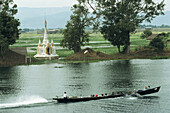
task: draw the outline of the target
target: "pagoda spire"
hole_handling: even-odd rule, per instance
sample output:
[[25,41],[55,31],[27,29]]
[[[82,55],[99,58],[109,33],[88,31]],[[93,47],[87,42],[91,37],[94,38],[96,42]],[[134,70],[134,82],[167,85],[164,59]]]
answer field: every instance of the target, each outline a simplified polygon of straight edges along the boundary
[[45,19],[45,29],[47,29],[47,21]]
[[45,18],[45,23],[44,36],[43,43],[45,46],[48,42],[49,43],[47,32],[47,22]]
[[39,42],[38,46],[42,47],[41,46],[41,41],[39,37]]

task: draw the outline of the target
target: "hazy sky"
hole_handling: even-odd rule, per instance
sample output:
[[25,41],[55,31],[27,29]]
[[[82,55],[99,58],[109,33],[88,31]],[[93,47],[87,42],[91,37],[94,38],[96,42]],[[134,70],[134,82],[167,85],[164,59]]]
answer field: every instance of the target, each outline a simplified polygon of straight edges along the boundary
[[[38,7],[36,8],[41,7],[60,7],[71,6],[76,3],[77,0],[14,0],[14,1],[18,6],[19,7],[35,7],[33,8]],[[170,6],[170,0],[165,0],[165,4],[166,4],[165,10],[166,10],[170,11],[170,7],[167,6]],[[163,1],[161,0],[153,0],[157,2]]]
[[33,8],[38,7],[60,7],[71,6],[76,3],[77,0],[13,0],[18,6],[19,7],[35,7]]

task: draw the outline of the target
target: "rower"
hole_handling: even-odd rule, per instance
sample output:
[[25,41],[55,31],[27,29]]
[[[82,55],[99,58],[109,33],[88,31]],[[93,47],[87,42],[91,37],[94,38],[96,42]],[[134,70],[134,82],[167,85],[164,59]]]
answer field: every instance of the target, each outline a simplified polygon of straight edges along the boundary
[[67,97],[67,95],[65,91],[63,96],[65,100]]
[[146,91],[147,87],[147,86],[145,86],[144,88]]

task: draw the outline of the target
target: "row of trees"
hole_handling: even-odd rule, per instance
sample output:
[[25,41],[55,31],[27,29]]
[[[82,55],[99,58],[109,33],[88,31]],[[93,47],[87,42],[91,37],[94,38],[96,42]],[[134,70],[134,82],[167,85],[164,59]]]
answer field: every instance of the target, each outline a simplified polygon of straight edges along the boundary
[[9,45],[14,44],[17,38],[18,39],[19,37],[19,31],[18,27],[20,24],[19,20],[17,18],[16,20],[14,16],[17,12],[17,5],[13,3],[13,0],[2,0],[4,1],[0,1],[0,55],[2,58],[4,54],[8,49]]
[[[163,12],[165,4],[164,5],[164,0],[160,3],[156,3],[152,0],[77,0],[78,4],[73,6],[72,10],[73,12],[69,21],[68,22],[64,31],[64,38],[62,41],[61,45],[70,49],[74,50],[75,53],[80,51],[82,46],[84,42],[88,42],[88,35],[85,31],[85,27],[93,26],[94,30],[98,29],[108,41],[110,41],[113,46],[117,46],[119,52],[125,53],[129,53],[130,51],[130,34],[135,32],[135,31],[143,21],[151,22],[152,19],[159,15],[163,15],[164,13]],[[121,46],[123,46],[123,50],[120,49]]]
[[163,24],[159,26],[155,25],[147,25],[143,24],[145,25],[140,25],[139,28],[148,28],[146,27],[155,28],[170,28],[170,26],[169,25],[165,25]]

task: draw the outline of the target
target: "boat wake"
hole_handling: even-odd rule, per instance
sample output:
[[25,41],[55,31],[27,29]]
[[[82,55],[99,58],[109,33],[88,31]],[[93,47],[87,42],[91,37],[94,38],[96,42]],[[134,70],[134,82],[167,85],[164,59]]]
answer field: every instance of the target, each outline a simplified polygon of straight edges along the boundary
[[126,98],[130,100],[135,100],[139,98],[131,96],[132,97],[130,97],[130,96]]
[[23,96],[25,97],[20,97],[17,101],[12,103],[8,103],[0,104],[0,109],[17,108],[20,107],[25,107],[37,104],[43,104],[48,103],[48,100],[39,96]]

